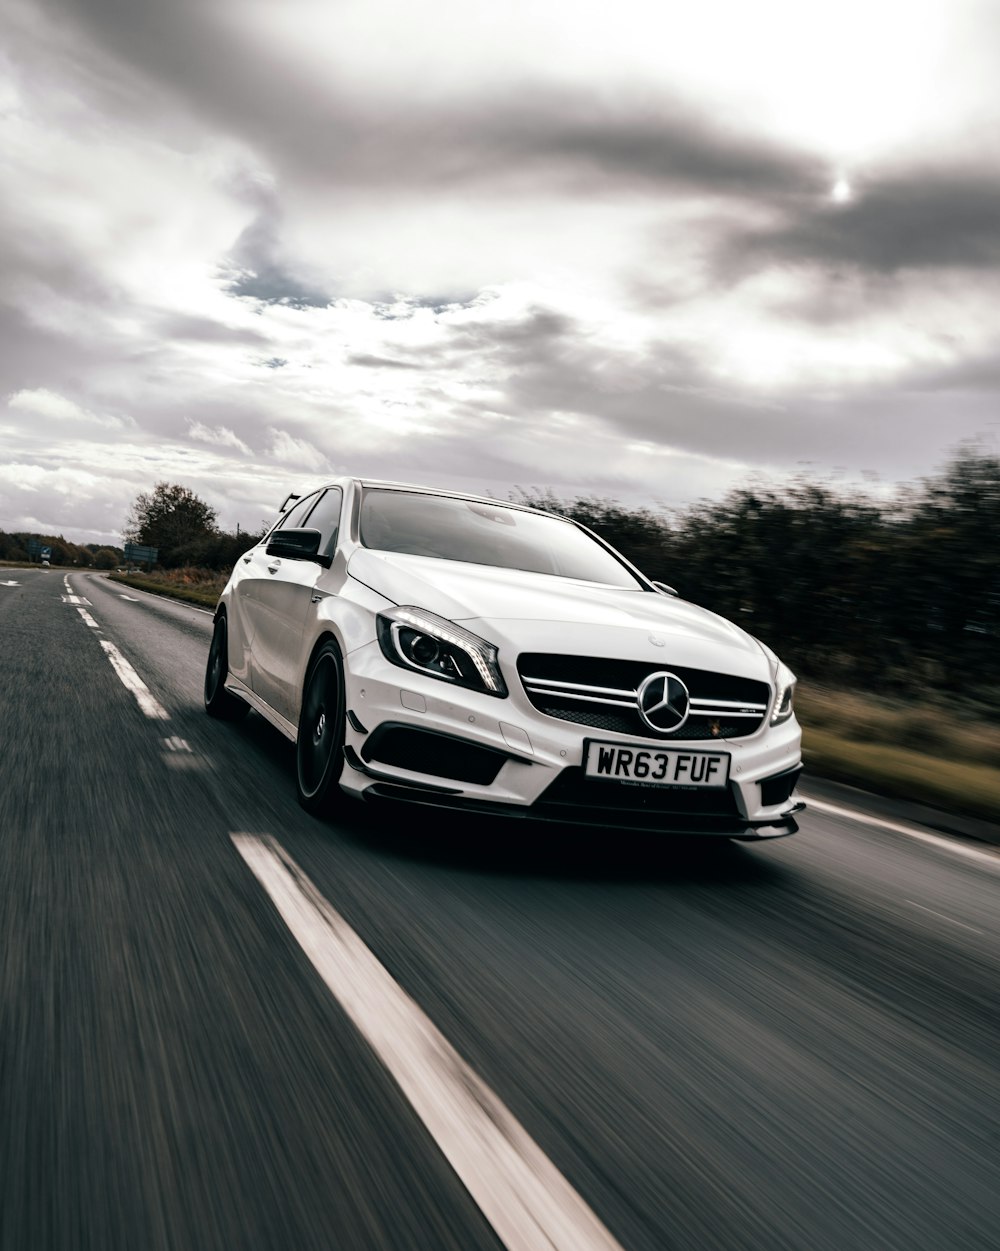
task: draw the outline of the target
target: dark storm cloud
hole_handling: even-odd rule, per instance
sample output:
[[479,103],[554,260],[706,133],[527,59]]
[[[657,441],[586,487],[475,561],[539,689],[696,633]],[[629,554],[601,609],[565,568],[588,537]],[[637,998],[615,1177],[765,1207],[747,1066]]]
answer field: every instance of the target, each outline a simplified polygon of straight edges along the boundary
[[817,201],[789,204],[786,223],[776,228],[742,231],[730,239],[725,252],[725,265],[743,269],[748,262],[776,261],[809,262],[848,266],[885,273],[911,268],[993,268],[1000,264],[1000,179],[994,173],[919,168],[858,186],[856,198],[844,204]]
[[628,184],[645,184],[697,188],[706,194],[777,195],[803,191],[817,175],[816,162],[731,130],[723,130],[685,110],[651,109],[639,98],[629,106],[599,109],[586,96],[562,95],[485,108],[478,122],[464,138],[477,146],[485,144],[491,166],[520,167],[526,165],[572,170],[577,181],[608,180]]
[[346,363],[352,365],[368,368],[384,368],[400,370],[420,370],[427,367],[426,363],[405,360],[370,354],[351,354],[346,357]]
[[[443,104],[382,102],[376,93],[363,103],[338,93],[334,82],[318,83],[275,58],[265,43],[255,44],[237,26],[225,27],[209,6],[178,0],[170,5],[135,5],[123,0],[48,0],[49,4],[87,29],[102,50],[113,49],[132,70],[143,72],[267,154],[271,164],[287,178],[342,187],[399,185],[410,189],[472,185],[523,174],[547,183],[595,187],[649,185],[698,187],[706,193],[783,194],[805,189],[818,173],[816,162],[736,131],[723,129],[678,106],[653,105],[641,94],[598,104],[592,96],[567,89],[560,92],[524,85],[518,93]],[[258,270],[250,295],[280,289],[282,276]]]

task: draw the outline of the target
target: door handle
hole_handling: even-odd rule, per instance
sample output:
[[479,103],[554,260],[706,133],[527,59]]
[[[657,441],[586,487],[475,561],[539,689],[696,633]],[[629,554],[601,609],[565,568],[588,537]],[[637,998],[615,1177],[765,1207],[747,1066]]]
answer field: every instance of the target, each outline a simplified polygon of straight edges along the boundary
[[267,566],[270,573],[276,573],[280,567],[280,560],[274,563]]
[[252,559],[252,555],[246,555],[241,558],[244,563],[249,563]]

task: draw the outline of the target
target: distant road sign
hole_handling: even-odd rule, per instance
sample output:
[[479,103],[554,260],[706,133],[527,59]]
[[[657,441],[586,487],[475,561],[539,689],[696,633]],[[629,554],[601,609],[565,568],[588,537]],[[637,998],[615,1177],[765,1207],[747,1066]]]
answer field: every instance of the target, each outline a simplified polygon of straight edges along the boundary
[[51,548],[46,546],[41,548],[40,556],[44,560],[51,559]]
[[49,551],[39,539],[33,538],[27,539],[27,548],[29,559],[41,558],[43,553]]
[[158,559],[158,548],[126,542],[124,546],[124,554],[126,562],[145,563],[151,566]]

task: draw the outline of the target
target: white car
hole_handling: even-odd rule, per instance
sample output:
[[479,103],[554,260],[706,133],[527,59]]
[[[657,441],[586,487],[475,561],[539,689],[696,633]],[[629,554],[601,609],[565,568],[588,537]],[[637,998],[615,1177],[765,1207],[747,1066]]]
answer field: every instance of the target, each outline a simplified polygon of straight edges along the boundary
[[218,604],[205,681],[208,714],[234,720],[253,708],[296,744],[298,800],[311,812],[329,812],[346,796],[398,800],[482,812],[675,834],[757,839],[796,832],[794,790],[801,769],[800,730],[793,713],[794,675],[767,647],[727,620],[678,598],[671,588],[652,582],[587,528],[556,515],[496,500],[385,482],[341,479],[287,505],[267,535],[238,561]]

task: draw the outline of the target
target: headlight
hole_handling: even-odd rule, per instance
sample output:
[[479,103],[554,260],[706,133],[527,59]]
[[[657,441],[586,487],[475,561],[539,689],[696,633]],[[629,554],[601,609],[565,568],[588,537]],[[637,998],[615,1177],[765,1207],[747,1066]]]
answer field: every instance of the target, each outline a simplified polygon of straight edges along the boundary
[[498,652],[495,646],[464,628],[425,610],[413,607],[398,607],[376,614],[377,636],[383,654],[392,663],[457,685],[499,697],[506,697],[508,692],[497,662]]
[[794,694],[796,683],[795,675],[779,660],[776,678],[776,684],[777,696],[774,703],[770,720],[771,726],[781,724],[792,717],[794,709]]

